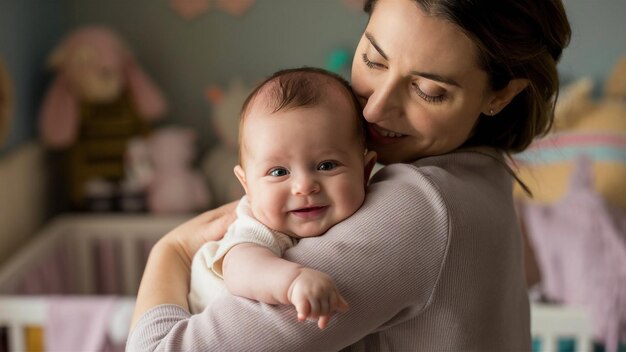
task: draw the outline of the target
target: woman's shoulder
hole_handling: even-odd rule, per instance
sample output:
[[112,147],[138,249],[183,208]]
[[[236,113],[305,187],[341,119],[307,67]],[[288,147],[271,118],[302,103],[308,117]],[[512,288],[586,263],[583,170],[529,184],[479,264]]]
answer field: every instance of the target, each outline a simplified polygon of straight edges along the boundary
[[488,148],[473,148],[460,150],[447,154],[423,158],[411,163],[401,163],[388,165],[379,170],[371,179],[365,204],[375,208],[383,208],[392,207],[399,211],[408,211],[415,207],[427,207],[431,209],[432,214],[436,214],[442,219],[448,219],[450,210],[458,203],[465,204],[478,194],[487,195],[494,199],[510,192],[511,183],[511,171],[500,152],[494,149]]
[[412,163],[393,164],[385,166],[373,177],[371,182],[391,182],[409,187],[412,186],[422,190],[431,187],[437,189],[442,192],[456,185],[463,187],[464,185],[471,184],[475,187],[481,184],[488,185],[504,181],[503,184],[508,183],[513,172],[506,162],[502,153],[495,149],[485,147],[483,148],[469,148],[459,149],[446,154],[422,158]]
[[379,169],[377,173],[371,178],[371,184],[382,182],[390,182],[413,186],[436,185],[445,181],[446,178],[455,177],[464,174],[472,174],[477,170],[481,170],[481,174],[485,175],[494,172],[501,171],[508,168],[502,154],[493,148],[464,148],[448,153],[440,155],[421,158],[411,163],[399,163],[387,165]]

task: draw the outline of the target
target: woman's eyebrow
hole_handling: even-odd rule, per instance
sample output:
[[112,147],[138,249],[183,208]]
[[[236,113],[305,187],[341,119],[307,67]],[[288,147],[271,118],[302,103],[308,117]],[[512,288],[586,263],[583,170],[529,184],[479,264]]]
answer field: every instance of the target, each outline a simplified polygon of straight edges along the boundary
[[[420,76],[428,79],[459,87],[461,87],[459,83],[453,79],[439,75],[434,73],[415,71],[411,71],[412,75]],[[388,56],[386,54],[378,44],[372,34],[368,32],[364,34],[371,44],[382,57],[386,60],[388,60]]]
[[373,36],[372,37],[371,33],[366,32],[365,34],[366,38],[370,41],[371,44],[385,60],[388,60],[388,58],[384,51],[383,51],[377,43]]
[[413,75],[420,76],[431,80],[441,82],[446,84],[453,85],[459,87],[461,87],[459,83],[453,79],[439,75],[434,73],[415,71],[411,71],[412,76]]

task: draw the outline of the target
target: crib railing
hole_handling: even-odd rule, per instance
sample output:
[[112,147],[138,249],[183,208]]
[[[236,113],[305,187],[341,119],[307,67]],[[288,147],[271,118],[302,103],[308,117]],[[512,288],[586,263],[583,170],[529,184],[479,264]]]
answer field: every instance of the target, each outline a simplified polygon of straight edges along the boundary
[[589,316],[583,308],[571,306],[549,304],[533,303],[531,306],[531,333],[533,337],[534,352],[559,352],[565,350],[579,352],[590,352],[593,350],[592,341],[592,329]]
[[45,323],[50,295],[111,295],[120,296],[119,301],[133,304],[150,248],[160,237],[189,218],[191,215],[160,217],[148,215],[100,214],[94,215],[78,214],[63,216],[55,219],[33,237],[29,244],[9,259],[0,270],[0,327],[6,335],[6,346],[0,346],[0,351],[25,351],[34,349],[28,335],[36,330],[40,340],[45,333],[41,329]]

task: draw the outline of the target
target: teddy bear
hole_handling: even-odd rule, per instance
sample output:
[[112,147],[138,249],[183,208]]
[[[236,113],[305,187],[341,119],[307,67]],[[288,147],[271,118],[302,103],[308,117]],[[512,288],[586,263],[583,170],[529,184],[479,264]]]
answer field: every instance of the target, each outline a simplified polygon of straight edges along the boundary
[[590,158],[592,165],[594,187],[611,205],[626,209],[626,143],[626,57],[617,63],[612,73],[607,78],[602,96],[595,99],[593,94],[594,82],[589,76],[581,78],[562,89],[555,111],[555,120],[552,130],[544,137],[533,142],[526,151],[513,156],[520,179],[531,189],[532,196],[525,193],[520,186],[516,184],[515,195],[518,200],[540,203],[553,203],[562,198],[567,191],[567,186],[577,160],[582,157]]
[[86,209],[87,189],[102,189],[102,187],[90,187],[90,183],[110,182],[114,188],[124,176],[124,155],[128,141],[135,136],[148,134],[151,123],[163,117],[167,110],[167,103],[161,91],[136,62],[134,55],[118,34],[104,26],[87,26],[75,30],[65,37],[49,56],[48,65],[56,74],[44,97],[39,116],[39,130],[43,144],[52,151],[61,151],[65,160],[64,174],[67,181],[70,203],[73,208]]
[[207,99],[211,103],[212,111],[211,120],[213,128],[217,135],[220,143],[207,151],[201,161],[201,168],[207,180],[216,205],[221,205],[240,198],[244,195],[244,190],[234,175],[233,169],[238,163],[238,138],[239,116],[243,103],[254,87],[239,79],[233,79],[225,90],[217,86],[210,87],[206,93]]
[[194,144],[197,138],[195,132],[190,128],[170,126],[161,128],[153,132],[147,140],[147,150],[152,166],[151,174],[147,189],[147,201],[148,211],[158,214],[191,213],[209,208],[211,201],[210,192],[206,185],[204,176],[192,167],[195,149]]
[[12,92],[12,85],[10,80],[9,75],[4,65],[4,63],[0,58],[0,147],[3,146],[5,137],[7,136],[10,125],[12,110],[13,101]]

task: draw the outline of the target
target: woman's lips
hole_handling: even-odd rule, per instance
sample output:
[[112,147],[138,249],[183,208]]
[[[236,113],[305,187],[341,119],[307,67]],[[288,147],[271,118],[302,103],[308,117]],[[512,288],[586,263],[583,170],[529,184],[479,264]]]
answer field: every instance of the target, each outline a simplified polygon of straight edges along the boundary
[[328,206],[312,206],[314,207],[310,207],[302,208],[290,211],[290,213],[299,218],[304,219],[311,219],[316,218],[322,215],[328,208]]
[[383,130],[382,128],[378,127],[373,124],[368,124],[367,128],[370,139],[374,144],[382,145],[386,145],[396,143],[405,136],[391,131]]

